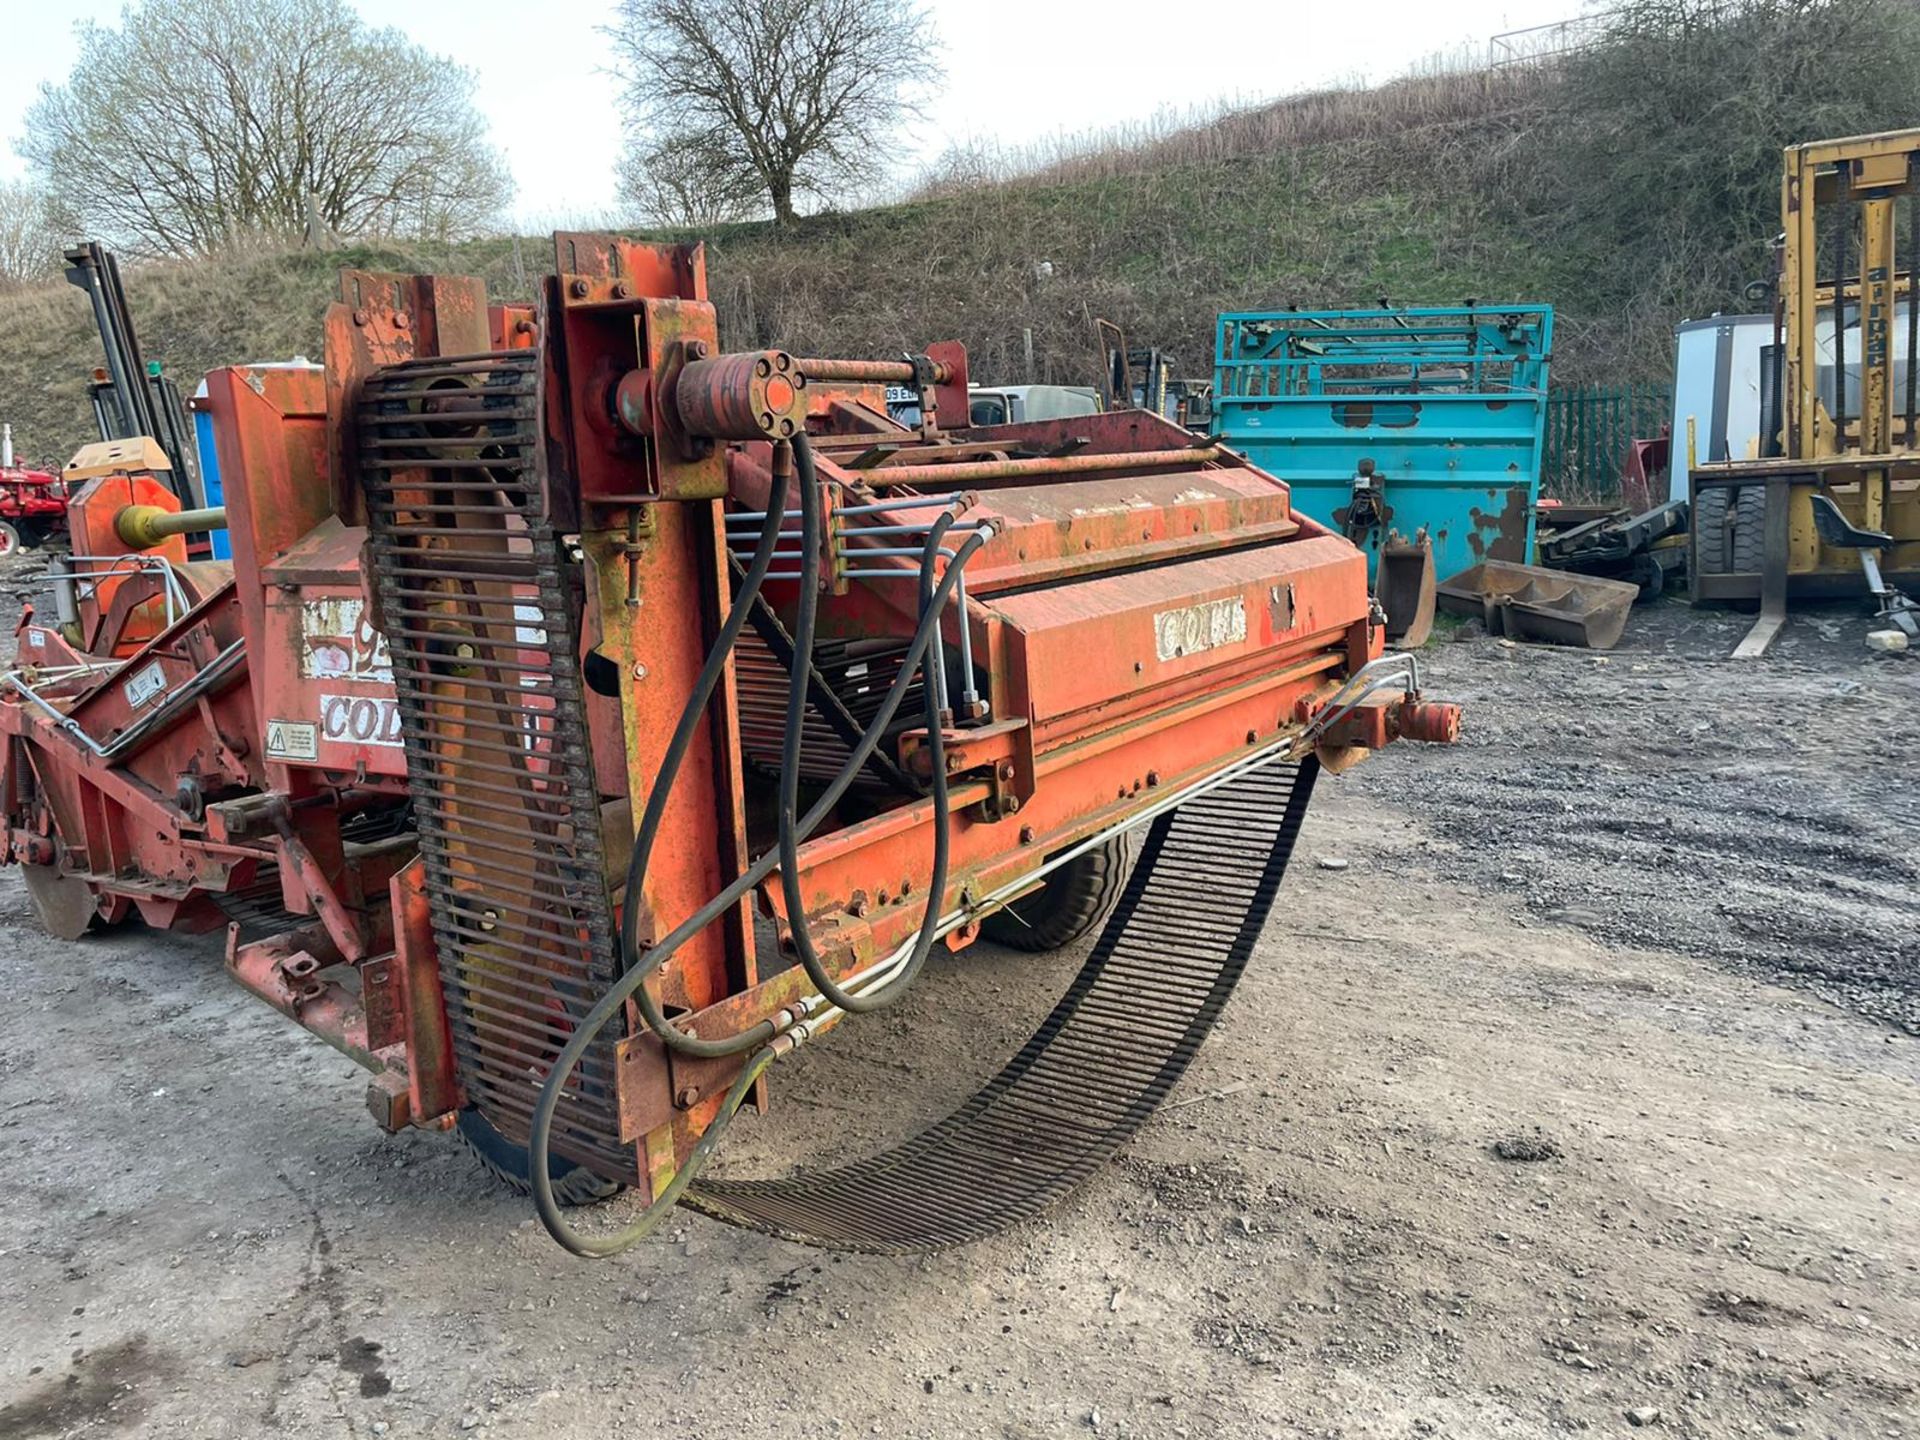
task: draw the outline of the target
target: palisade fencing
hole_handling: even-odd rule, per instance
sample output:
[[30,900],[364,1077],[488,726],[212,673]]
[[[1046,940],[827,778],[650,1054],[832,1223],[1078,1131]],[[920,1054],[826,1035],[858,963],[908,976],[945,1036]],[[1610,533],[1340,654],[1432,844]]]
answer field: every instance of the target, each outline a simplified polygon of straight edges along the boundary
[[1542,493],[1571,503],[1607,503],[1620,499],[1620,477],[1632,439],[1657,437],[1671,420],[1674,391],[1670,385],[1630,385],[1551,390],[1545,420]]

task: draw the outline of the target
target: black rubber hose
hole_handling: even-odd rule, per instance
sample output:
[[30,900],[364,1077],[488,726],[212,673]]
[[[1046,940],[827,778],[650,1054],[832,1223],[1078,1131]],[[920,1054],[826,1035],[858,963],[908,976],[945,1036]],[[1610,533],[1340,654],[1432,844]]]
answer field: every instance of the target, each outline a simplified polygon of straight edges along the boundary
[[[633,998],[648,1024],[671,1049],[698,1058],[724,1058],[739,1054],[771,1037],[775,1029],[769,1021],[722,1040],[706,1040],[681,1030],[664,1015],[644,985],[633,985],[633,974],[644,979],[662,966],[675,949],[770,875],[780,860],[777,845],[758,858],[743,875],[645,954],[642,962],[618,983],[624,998]],[[931,638],[938,611],[924,616],[885,698],[846,763],[798,826],[803,841],[827,816],[852,783],[889,728]],[[986,538],[978,533],[964,542],[935,591],[935,603],[943,607],[957,585],[960,568]]]
[[[943,581],[938,589],[939,605],[931,614],[925,612],[931,596],[932,560],[952,520],[945,517],[937,524],[933,542],[924,549],[921,576],[923,614],[920,626],[879,711],[850,752],[850,761],[797,828],[797,840],[804,840],[830,811],[878,746],[902,701],[920,657],[926,654],[940,613],[952,591],[952,585]],[[768,1022],[724,1039],[707,1039],[685,1032],[667,1017],[650,991],[642,985],[632,996],[646,1023],[671,1049],[694,1058],[715,1059],[738,1055],[771,1037],[775,1030]],[[803,533],[810,528],[814,541],[819,539],[819,514],[816,471],[808,441],[803,435],[792,442],[797,474],[802,488]],[[663,941],[643,958],[637,954],[637,944],[629,950],[624,945],[629,934],[627,917],[638,915],[631,903],[623,913],[623,960],[627,969],[642,968],[648,975],[662,967],[669,953]],[[804,650],[796,640],[791,693],[804,695],[809,668],[802,658],[810,654],[813,618],[803,597],[797,630],[804,628],[809,636]],[[817,590],[819,546],[803,540],[803,550],[812,557],[811,565],[803,558],[802,597]],[[945,795],[944,754],[940,753],[941,802],[938,813],[942,834],[936,837],[936,859],[942,862],[942,892],[944,888]],[[779,847],[762,857],[742,878],[757,886],[779,861]],[[663,767],[649,801],[649,814],[654,810],[664,789],[672,784],[673,771]],[[975,537],[963,546],[948,569],[950,574],[963,565],[983,537]],[[654,836],[650,833],[636,838],[636,856],[642,855],[641,840],[650,848]],[[670,746],[669,756],[676,771],[685,746],[676,755]],[[716,904],[724,911],[728,891],[709,904],[709,908]],[[628,894],[633,896],[632,880],[633,866],[630,860]],[[682,725],[686,725],[686,716],[695,712],[691,709],[683,712]],[[783,789],[785,776],[793,771],[783,764]],[[788,734],[793,733],[790,704]],[[737,627],[733,636],[722,635],[730,643],[737,635]],[[810,512],[806,495],[814,496]],[[930,906],[938,903],[938,895],[929,899]],[[814,517],[810,527],[805,520],[809,513]],[[937,926],[937,914],[927,923]],[[711,917],[695,927],[696,931],[710,921]],[[688,937],[682,935],[673,948]],[[737,900],[743,890],[730,896]],[[694,917],[708,913],[706,907]],[[931,941],[925,947],[930,953]]]
[[549,1233],[572,1253],[587,1258],[608,1258],[629,1249],[657,1228],[678,1202],[683,1192],[696,1178],[759,1077],[778,1055],[771,1046],[764,1046],[747,1063],[731,1085],[716,1116],[696,1142],[685,1162],[636,1219],[621,1230],[600,1236],[583,1236],[558,1220],[558,1211],[550,1221],[541,1194],[551,1195],[551,1183],[543,1168],[534,1171],[536,1200]]
[[[852,1014],[872,1013],[894,1002],[918,976],[935,942],[944,899],[950,847],[948,792],[934,653],[930,646],[923,656],[921,670],[933,807],[933,862],[925,917],[904,970],[872,996],[854,995],[841,987],[820,958],[810,935],[801,880],[796,818],[800,756],[806,689],[802,679],[810,671],[815,615],[803,599],[794,634],[795,666],[782,750],[779,814],[779,850],[782,890],[795,954],[815,987],[833,1005]],[[937,632],[941,609],[933,607],[933,566],[954,516],[947,512],[930,529],[920,568],[919,599],[923,619],[931,615]],[[818,503],[810,507],[802,498],[803,535],[819,529]],[[817,572],[818,533],[807,547]],[[804,561],[802,587],[810,581]]]
[[781,538],[790,471],[776,460],[772,472],[764,522],[750,564],[685,706],[655,776],[628,861],[620,935],[620,959],[623,972],[640,963],[639,916],[644,907],[643,882],[675,780],[695,735],[708,718],[708,704],[740,634],[749,619]]
[[[576,1028],[549,1071],[533,1113],[529,1141],[529,1170],[537,1214],[548,1233],[568,1251],[588,1258],[615,1255],[645,1237],[670,1210],[669,1197],[676,1200],[710,1151],[706,1142],[741,1103],[750,1084],[746,1071],[734,1084],[720,1113],[668,1188],[632,1225],[610,1237],[583,1237],[568,1224],[554,1194],[549,1169],[553,1117],[566,1084],[594,1037],[637,995],[651,1025],[694,1053],[717,1058],[737,1054],[772,1040],[779,1028],[768,1019],[725,1041],[701,1041],[678,1030],[662,1017],[646,992],[645,981],[687,941],[765,879],[778,860],[777,849],[765,855],[646,954],[644,961],[621,976]],[[858,747],[799,826],[802,837],[808,835],[832,809],[863,767],[866,756],[884,735],[908,687],[912,672],[930,645],[934,624],[958,583],[964,564],[987,538],[978,531],[962,544],[936,589],[893,684]],[[747,1064],[755,1077],[776,1055],[765,1048]]]

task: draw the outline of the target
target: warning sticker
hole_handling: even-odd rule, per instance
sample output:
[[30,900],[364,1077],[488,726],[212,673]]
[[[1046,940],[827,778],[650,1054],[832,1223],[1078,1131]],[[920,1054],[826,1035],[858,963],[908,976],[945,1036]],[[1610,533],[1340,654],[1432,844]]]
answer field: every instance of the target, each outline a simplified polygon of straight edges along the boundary
[[167,677],[161,664],[157,659],[132,675],[125,684],[125,696],[130,706],[137,709],[146,705],[162,694],[167,689]]
[[274,719],[267,721],[265,751],[268,758],[286,760],[316,760],[318,756],[318,727],[312,723]]

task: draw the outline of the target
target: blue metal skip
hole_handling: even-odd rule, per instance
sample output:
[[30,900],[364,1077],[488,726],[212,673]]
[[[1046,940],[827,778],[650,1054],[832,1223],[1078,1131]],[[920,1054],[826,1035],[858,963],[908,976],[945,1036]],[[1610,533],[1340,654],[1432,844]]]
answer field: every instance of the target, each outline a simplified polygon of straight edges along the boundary
[[1541,473],[1552,323],[1551,306],[1489,305],[1466,308],[1221,314],[1217,326],[1213,426],[1219,439],[1289,484],[1296,508],[1342,530],[1360,463],[1369,459],[1382,486],[1383,524],[1356,538],[1368,551],[1370,574],[1389,535],[1412,540],[1423,528],[1432,540],[1437,577],[1444,579],[1488,558],[1530,562]]

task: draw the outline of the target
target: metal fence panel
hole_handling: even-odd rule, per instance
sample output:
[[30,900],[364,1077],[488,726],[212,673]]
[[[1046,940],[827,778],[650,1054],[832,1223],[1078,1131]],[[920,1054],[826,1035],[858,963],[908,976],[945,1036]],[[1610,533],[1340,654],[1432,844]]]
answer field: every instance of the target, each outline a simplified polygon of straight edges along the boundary
[[1632,440],[1657,437],[1669,422],[1673,403],[1672,385],[1631,385],[1557,389],[1550,392],[1546,413],[1542,492],[1567,503],[1602,504],[1620,500],[1621,476]]

